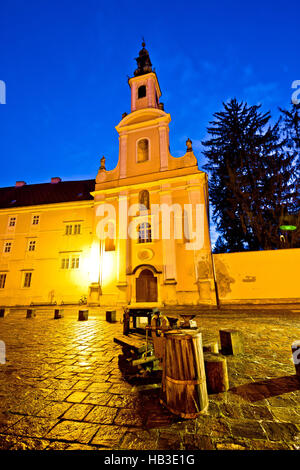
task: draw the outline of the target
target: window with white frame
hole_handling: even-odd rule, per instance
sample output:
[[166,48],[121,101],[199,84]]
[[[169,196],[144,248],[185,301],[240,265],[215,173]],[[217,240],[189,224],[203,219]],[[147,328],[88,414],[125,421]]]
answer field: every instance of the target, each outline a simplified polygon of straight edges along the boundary
[[5,288],[6,278],[7,275],[4,273],[0,273],[0,289],[4,289]]
[[30,240],[28,244],[28,251],[32,252],[35,251],[36,247],[36,241],[34,240]]
[[151,225],[148,223],[143,223],[138,226],[138,243],[147,243],[152,241],[151,232]]
[[9,220],[9,227],[15,227],[16,223],[16,217],[10,217]]
[[12,248],[12,242],[8,241],[4,243],[4,250],[3,248],[4,253],[10,253]]
[[24,274],[23,287],[25,288],[29,288],[31,286],[32,276],[32,272],[25,272]]
[[32,220],[32,225],[37,225],[39,224],[40,216],[38,215],[33,215]]

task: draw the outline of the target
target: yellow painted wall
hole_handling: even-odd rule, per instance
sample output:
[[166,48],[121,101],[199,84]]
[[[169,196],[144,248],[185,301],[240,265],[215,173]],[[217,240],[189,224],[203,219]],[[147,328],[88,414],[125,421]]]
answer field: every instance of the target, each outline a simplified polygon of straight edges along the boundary
[[285,250],[276,250],[253,252],[231,253],[219,254],[213,255],[215,266],[219,296],[221,303],[234,303],[239,301],[260,302],[291,302],[300,300],[300,249],[287,249]]
[[[81,203],[55,204],[17,208],[13,211],[2,210],[0,214],[0,274],[5,273],[7,277],[4,289],[0,289],[0,305],[28,305],[32,302],[78,302],[81,296],[88,296],[88,291],[90,272],[90,253],[94,213],[90,201]],[[61,269],[61,258],[79,256],[80,260],[78,269]],[[65,235],[65,224],[76,224],[81,224],[81,233],[77,235]],[[27,271],[32,273],[31,287],[23,287],[24,275]],[[12,244],[11,252],[4,254],[4,243],[9,240]],[[16,217],[16,225],[12,228],[8,227],[8,221],[11,216]],[[28,244],[30,240],[36,240],[36,246],[33,252],[28,250]],[[40,215],[39,225],[32,225],[32,215]]]

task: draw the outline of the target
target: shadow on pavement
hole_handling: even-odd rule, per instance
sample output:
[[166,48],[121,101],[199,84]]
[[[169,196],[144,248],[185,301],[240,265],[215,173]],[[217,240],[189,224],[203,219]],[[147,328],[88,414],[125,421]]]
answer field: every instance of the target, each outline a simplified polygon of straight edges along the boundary
[[296,375],[290,376],[285,376],[277,378],[264,380],[257,382],[247,384],[236,387],[231,388],[230,391],[250,402],[254,402],[268,398],[300,390],[300,377]]

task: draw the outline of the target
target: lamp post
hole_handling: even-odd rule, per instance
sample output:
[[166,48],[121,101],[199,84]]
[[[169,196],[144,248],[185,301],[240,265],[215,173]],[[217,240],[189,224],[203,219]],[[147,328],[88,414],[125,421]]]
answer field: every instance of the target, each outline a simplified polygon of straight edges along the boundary
[[292,249],[293,241],[293,232],[297,230],[299,214],[298,213],[294,214],[288,214],[286,208],[284,208],[281,216],[280,219],[279,229],[286,234],[285,235],[280,235],[280,240],[285,244],[288,239],[288,234],[291,233],[290,242],[290,243]]

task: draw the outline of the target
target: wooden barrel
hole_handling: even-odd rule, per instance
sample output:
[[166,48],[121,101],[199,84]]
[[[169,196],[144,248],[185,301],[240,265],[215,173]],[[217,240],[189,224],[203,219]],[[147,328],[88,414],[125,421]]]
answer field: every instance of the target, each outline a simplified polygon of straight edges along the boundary
[[165,348],[163,370],[162,397],[161,401],[171,412],[184,418],[195,418],[206,410],[208,406],[208,400],[202,344],[202,336],[199,330],[172,330],[165,333]]

